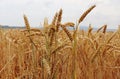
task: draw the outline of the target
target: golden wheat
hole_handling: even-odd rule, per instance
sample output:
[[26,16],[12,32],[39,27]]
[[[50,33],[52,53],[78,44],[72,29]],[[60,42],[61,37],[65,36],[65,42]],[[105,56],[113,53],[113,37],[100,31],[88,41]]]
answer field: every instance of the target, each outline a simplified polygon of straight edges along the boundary
[[61,24],[62,16],[62,12],[63,12],[61,8],[60,11],[59,11],[57,20],[56,31],[58,32],[60,24]]
[[[31,28],[28,21],[27,17],[24,15],[24,20],[26,28],[27,29],[6,29],[0,28],[0,79],[72,79],[120,79],[119,73],[120,73],[120,43],[120,29],[114,32],[108,32],[107,29],[107,25],[105,25],[101,27],[96,31],[92,31],[93,27],[89,25],[88,31],[75,29],[71,30],[67,29],[67,27],[71,27],[75,28],[79,26],[79,23],[81,23],[87,15],[95,6],[94,4],[93,6],[88,9],[81,17],[78,21],[80,22],[75,24],[71,22],[61,23],[62,17],[62,9],[57,13],[55,15],[51,23],[52,24],[48,24],[48,20],[46,17],[44,21],[43,29],[39,29]],[[61,28],[63,29],[58,29]]]
[[71,22],[68,22],[62,25],[66,26],[64,27],[71,26],[69,27],[74,27],[75,25],[75,24]]
[[73,40],[73,38],[70,32],[69,33],[69,29],[68,31],[64,25],[61,25],[62,28],[67,35],[72,42]]
[[30,29],[30,26],[26,15],[24,15],[24,19],[25,25],[28,30]]
[[91,6],[88,10],[84,12],[78,21],[78,23],[81,23],[84,19],[89,13],[89,11],[90,13],[92,9],[93,10],[96,6],[97,5],[92,5],[94,6]]
[[53,19],[52,24],[52,25],[56,25],[57,20],[58,16],[58,13],[56,13]]

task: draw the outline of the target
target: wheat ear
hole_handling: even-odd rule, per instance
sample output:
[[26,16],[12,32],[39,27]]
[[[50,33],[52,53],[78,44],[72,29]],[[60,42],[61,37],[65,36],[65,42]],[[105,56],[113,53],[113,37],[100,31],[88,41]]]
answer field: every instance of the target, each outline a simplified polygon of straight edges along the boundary
[[44,28],[44,33],[47,33],[49,27],[48,26],[48,19],[46,18],[44,18],[44,26],[43,24]]
[[64,48],[67,44],[63,44],[63,45],[58,46],[56,49],[51,52],[51,55]]
[[24,20],[26,28],[26,29],[30,30],[30,27],[29,22],[26,15],[24,15]]
[[51,74],[51,70],[50,66],[48,62],[44,57],[42,60],[44,67],[49,75]]
[[72,22],[68,22],[62,25],[66,26],[64,27],[71,26],[69,27],[74,27],[76,25]]
[[107,25],[105,25],[103,29],[103,33],[105,34],[106,33]]
[[71,33],[66,29],[66,27],[64,25],[61,25],[62,28],[67,35],[72,42],[73,40]]
[[51,30],[50,41],[50,46],[52,46],[55,33],[55,29],[53,28],[49,29]]
[[91,6],[88,10],[84,12],[82,16],[80,18],[78,22],[79,23],[81,23],[88,14],[96,7],[96,5],[92,5],[94,6]]
[[56,24],[58,13],[56,13],[52,21],[52,25],[56,25]]
[[88,30],[88,35],[91,34],[91,33],[93,29],[90,23]]
[[97,34],[98,33],[103,29],[103,33],[106,33],[107,25],[105,25],[101,27],[97,30]]
[[57,20],[56,31],[58,32],[60,24],[61,24],[62,14],[62,13],[63,12],[61,8],[60,11],[59,11]]

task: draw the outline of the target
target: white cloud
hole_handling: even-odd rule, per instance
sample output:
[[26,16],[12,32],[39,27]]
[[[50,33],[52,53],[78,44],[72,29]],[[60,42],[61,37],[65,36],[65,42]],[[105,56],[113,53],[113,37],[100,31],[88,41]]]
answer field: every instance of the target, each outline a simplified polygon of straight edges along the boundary
[[41,23],[39,22],[43,22],[44,17],[48,17],[51,20],[55,12],[59,10],[61,8],[63,8],[63,22],[69,21],[73,21],[76,22],[76,21],[85,10],[91,6],[91,5],[96,4],[97,6],[86,18],[82,24],[83,25],[89,25],[89,23],[93,24],[96,28],[96,26],[100,26],[106,24],[108,24],[110,28],[116,28],[119,24],[120,18],[119,20],[120,14],[120,4],[119,6],[120,0],[0,0],[0,12],[1,10],[0,18],[3,20],[0,20],[0,24],[9,25],[24,25],[23,19],[22,16],[25,13],[29,18],[30,22],[32,26],[37,26]]

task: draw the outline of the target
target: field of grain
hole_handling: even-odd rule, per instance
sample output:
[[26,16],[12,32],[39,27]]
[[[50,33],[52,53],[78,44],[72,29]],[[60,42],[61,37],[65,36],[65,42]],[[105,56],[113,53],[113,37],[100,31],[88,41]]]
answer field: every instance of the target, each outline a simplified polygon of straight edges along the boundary
[[[65,23],[61,23],[62,17],[62,9],[58,12],[57,12],[53,18],[53,20],[49,25],[47,18],[44,21],[43,29],[39,29],[31,28],[28,20],[26,16],[24,14],[24,20],[26,28],[27,29],[0,29],[0,79],[120,79],[120,28],[113,32],[106,32],[107,26],[108,25],[104,25],[94,32],[93,29],[91,25],[89,26],[88,31],[84,31],[79,28],[80,24],[91,10],[96,7],[95,6],[95,5],[89,8],[79,19],[77,23],[69,22]],[[67,29],[68,27],[75,28],[72,31]]]

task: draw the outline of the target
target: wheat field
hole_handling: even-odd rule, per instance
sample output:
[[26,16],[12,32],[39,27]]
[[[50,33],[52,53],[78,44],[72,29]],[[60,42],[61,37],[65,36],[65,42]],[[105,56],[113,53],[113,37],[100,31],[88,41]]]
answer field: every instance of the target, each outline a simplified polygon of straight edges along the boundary
[[[23,16],[24,21],[25,23],[26,29],[0,29],[0,79],[120,79],[120,28],[113,32],[108,32],[107,29],[107,25],[104,25],[94,32],[93,29],[91,25],[89,26],[88,31],[81,30],[79,27],[81,22],[85,20],[83,19],[97,6],[93,5],[87,10],[84,13],[79,19],[77,23],[70,22],[64,23],[61,22],[63,12],[61,8],[59,12],[56,12],[51,23],[48,23],[48,19],[46,17],[43,25],[43,29],[41,29],[31,28],[31,27],[26,15]],[[70,27],[74,29],[75,30],[69,30],[68,27]]]

